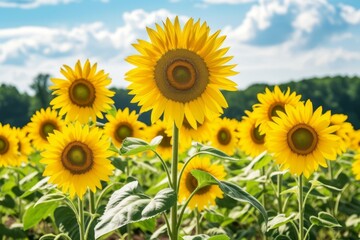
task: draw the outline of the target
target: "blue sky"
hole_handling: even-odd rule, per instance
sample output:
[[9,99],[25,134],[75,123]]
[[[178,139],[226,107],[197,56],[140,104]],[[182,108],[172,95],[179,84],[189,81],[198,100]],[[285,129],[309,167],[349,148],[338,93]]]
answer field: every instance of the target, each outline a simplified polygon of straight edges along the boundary
[[20,0],[16,1],[0,0],[0,82],[11,83],[23,91],[28,91],[33,78],[39,73],[49,73],[60,78],[59,68],[64,64],[73,66],[77,59],[95,61],[99,62],[99,67],[110,73],[113,80],[113,86],[126,87],[127,82],[123,80],[124,74],[131,66],[124,61],[125,57],[136,52],[130,45],[140,38],[147,39],[145,26],[153,27],[155,22],[160,22],[169,17],[173,19],[177,14],[183,22],[190,17],[207,21],[213,32],[219,29],[228,37],[223,46],[230,46],[230,54],[234,56],[232,63],[235,63],[240,74],[232,79],[238,83],[239,90],[255,83],[278,83],[310,77],[333,75],[360,75],[360,0],[180,0]]

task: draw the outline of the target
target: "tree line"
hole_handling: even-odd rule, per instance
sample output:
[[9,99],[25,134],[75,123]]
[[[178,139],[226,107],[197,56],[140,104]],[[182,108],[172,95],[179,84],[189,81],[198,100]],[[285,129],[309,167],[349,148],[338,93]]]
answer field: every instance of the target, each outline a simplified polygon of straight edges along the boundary
[[[333,113],[342,113],[349,116],[348,120],[353,124],[356,129],[360,129],[360,77],[338,76],[332,77],[312,78],[299,81],[292,81],[279,85],[284,92],[289,86],[291,90],[301,95],[303,100],[311,99],[315,107],[323,106],[324,111],[329,110]],[[19,92],[16,87],[8,84],[0,84],[0,122],[4,124],[8,123],[14,126],[22,127],[29,122],[32,115],[38,109],[48,107],[52,97],[48,87],[50,83],[50,74],[39,74],[30,86],[34,93],[33,95]],[[274,85],[262,84],[254,84],[246,89],[233,92],[224,92],[224,95],[228,102],[229,106],[224,112],[225,117],[241,120],[245,110],[251,110],[253,104],[257,103],[257,94],[264,92],[266,87],[273,89]],[[121,109],[128,107],[132,110],[139,112],[139,107],[135,104],[130,103],[132,96],[128,95],[127,89],[111,88],[116,93],[114,97],[115,107]],[[150,123],[150,114],[147,112],[140,115],[140,120],[148,124]]]

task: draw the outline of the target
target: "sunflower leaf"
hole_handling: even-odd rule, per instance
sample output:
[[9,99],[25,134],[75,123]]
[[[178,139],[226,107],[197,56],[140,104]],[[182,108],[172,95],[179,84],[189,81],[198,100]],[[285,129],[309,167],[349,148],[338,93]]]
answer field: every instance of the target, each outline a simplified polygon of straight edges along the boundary
[[48,194],[41,197],[34,205],[34,207],[38,207],[36,206],[39,205],[43,203],[56,202],[60,201],[64,199],[65,199],[65,195],[60,193],[55,193],[53,194]]
[[97,238],[130,223],[142,221],[153,217],[171,208],[176,201],[176,194],[172,189],[168,188],[159,191],[153,199],[143,193],[137,181],[134,181],[127,184],[112,194],[104,212],[95,228],[95,238]]
[[279,214],[269,221],[268,226],[267,232],[273,229],[276,229],[283,225],[284,225],[293,220],[296,216],[296,215],[297,214],[293,213],[287,217],[286,216],[285,214]]
[[192,170],[191,172],[194,176],[199,181],[198,183],[199,185],[204,184],[210,185],[211,184],[217,184],[223,192],[226,195],[235,200],[242,202],[246,202],[250,204],[254,207],[259,210],[263,217],[266,223],[267,223],[268,219],[266,210],[264,208],[258,200],[240,187],[230,182],[222,181],[219,180],[207,172],[199,170]]
[[128,137],[124,139],[122,145],[120,149],[120,153],[123,155],[127,156],[136,154],[149,150],[153,150],[155,149],[157,145],[153,144],[150,144],[145,141],[141,139],[130,137]]
[[335,218],[330,214],[326,212],[320,212],[317,217],[313,216],[310,217],[310,221],[311,223],[316,225],[319,226],[330,228],[338,227],[342,227]]
[[195,145],[196,150],[197,148],[197,152],[194,153],[197,154],[206,154],[221,158],[222,159],[230,160],[234,161],[238,161],[239,159],[228,156],[228,155],[220,150],[210,146],[204,145],[200,143],[196,142]]
[[53,201],[51,202],[45,202],[41,204],[30,206],[25,212],[23,218],[24,230],[26,230],[34,226],[39,223],[42,219],[44,219],[50,215],[54,212],[58,205],[58,202]]

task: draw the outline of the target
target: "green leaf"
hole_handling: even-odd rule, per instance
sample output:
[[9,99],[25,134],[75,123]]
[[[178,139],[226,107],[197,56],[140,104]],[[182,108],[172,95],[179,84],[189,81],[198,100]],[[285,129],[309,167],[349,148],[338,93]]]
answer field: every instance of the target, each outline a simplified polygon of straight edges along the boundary
[[152,199],[141,191],[140,187],[137,181],[134,181],[127,184],[112,194],[104,212],[95,228],[95,239],[127,224],[148,219],[157,215],[171,208],[176,201],[177,200],[175,192],[169,188],[164,189],[158,192],[156,196]]
[[195,169],[193,170],[191,170],[191,174],[196,178],[198,186],[196,187],[201,188],[210,185],[218,185],[218,184],[214,177],[207,173],[207,172]]
[[25,212],[23,218],[24,230],[26,230],[34,226],[39,223],[42,219],[44,219],[53,213],[57,206],[58,206],[58,202],[46,202],[35,206],[35,204],[28,208]]
[[253,170],[258,170],[262,168],[263,167],[267,166],[273,159],[274,158],[270,155],[266,155],[263,157],[257,162],[256,163],[254,166]]
[[130,137],[125,138],[120,149],[120,153],[126,156],[137,154],[148,150],[155,150],[156,146],[161,142],[162,136],[156,136],[151,142],[151,144],[150,144],[145,141],[141,139]]
[[126,168],[128,164],[128,162],[123,159],[116,157],[117,158],[113,158],[111,162],[115,167],[123,172],[125,172]]
[[204,145],[200,143],[196,143],[195,148],[196,146],[197,150],[196,154],[206,154],[221,158],[222,159],[230,160],[234,161],[238,161],[239,159],[231,157],[223,152],[222,151],[210,146]]
[[191,236],[182,236],[183,240],[230,240],[230,238],[226,235],[223,234],[221,235],[210,236],[203,234],[199,235]]
[[292,239],[285,235],[279,235],[273,240],[292,240]]
[[268,227],[267,231],[269,231],[273,229],[275,229],[281,226],[286,224],[295,218],[296,214],[294,213],[293,212],[290,216],[286,217],[285,214],[279,214],[272,219],[268,222]]
[[326,212],[320,212],[317,217],[313,216],[310,217],[310,221],[311,223],[316,225],[319,226],[330,228],[338,227],[342,227],[334,217],[330,214]]
[[194,170],[190,173],[198,174],[200,174],[197,172],[202,172],[202,174],[204,174],[208,175],[207,179],[208,178],[213,180],[203,180],[208,182],[213,181],[212,183],[217,182],[217,183],[224,194],[235,200],[242,202],[246,202],[250,204],[260,211],[266,223],[268,219],[266,211],[259,201],[254,197],[240,187],[232,183],[224,181],[217,180],[216,178],[207,172],[199,170]]
[[56,193],[52,194],[48,194],[43,196],[36,202],[34,206],[36,207],[38,205],[43,203],[52,202],[57,202],[63,200],[65,197],[65,195],[59,193]]
[[4,207],[12,209],[16,207],[15,206],[16,204],[14,199],[8,194],[4,195],[6,196],[0,198],[0,206],[4,206]]
[[42,190],[49,190],[55,188],[55,185],[51,184],[48,183],[48,179],[51,177],[46,177],[44,178],[38,182],[32,187],[28,190],[22,195],[21,194],[21,198],[24,198],[37,191]]

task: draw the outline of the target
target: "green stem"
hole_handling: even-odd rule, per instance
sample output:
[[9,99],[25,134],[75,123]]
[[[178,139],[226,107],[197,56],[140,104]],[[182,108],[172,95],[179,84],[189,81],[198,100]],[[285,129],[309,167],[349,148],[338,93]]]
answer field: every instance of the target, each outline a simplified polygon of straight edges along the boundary
[[89,191],[89,208],[90,212],[92,215],[96,213],[95,200],[95,193],[90,190]]
[[201,215],[197,208],[195,208],[196,224],[196,235],[197,235],[202,233],[201,228],[200,221]]
[[132,239],[132,233],[131,224],[129,224],[131,223],[127,224],[127,239],[130,240]]
[[311,225],[307,231],[305,235],[304,239],[307,239],[308,235],[310,232],[313,226],[314,226],[316,225],[312,224]]
[[299,240],[304,240],[304,219],[303,202],[303,176],[302,174],[298,177],[299,193],[298,199],[299,211]]
[[[18,195],[17,199],[18,197],[18,212],[20,221],[23,221],[21,220],[22,218],[22,208],[21,199]],[[17,184],[20,189],[20,175],[18,171],[17,173]]]
[[167,228],[168,235],[171,236],[172,234],[169,221],[166,214],[164,212],[163,214]]
[[180,213],[178,220],[179,221],[177,225],[177,229],[179,229],[181,224],[182,218],[186,208],[189,203],[194,195],[195,195],[200,188],[199,189],[199,185],[191,194],[189,197],[186,201],[184,205],[183,205],[181,210]]
[[281,196],[282,188],[282,174],[278,174],[277,177],[277,187],[278,195],[277,193],[278,197],[278,212],[279,214],[282,213],[282,194]]
[[[333,216],[335,217],[335,206],[334,199],[336,198],[333,191],[331,191],[331,199],[330,197],[329,202],[330,210]],[[327,160],[328,169],[330,181],[332,182],[334,178],[332,166],[331,161]]]
[[[177,197],[178,195],[177,187],[178,183],[178,158],[179,130],[175,124],[174,122],[173,131],[173,136],[172,157],[172,167],[171,165],[172,171],[172,187],[176,194]],[[178,203],[176,200],[171,210],[171,229],[172,233],[171,240],[177,240],[178,238],[178,231],[177,224],[178,226],[177,217]]]
[[[127,239],[130,240],[132,237],[132,230],[131,223],[128,223],[126,227],[127,231]],[[127,163],[126,168],[126,173],[127,177],[131,176],[130,173],[130,165],[131,161],[130,158],[126,158]]]
[[267,208],[265,207],[266,203],[266,178],[265,167],[262,167],[262,171],[261,169],[262,174],[264,177],[264,181],[262,185],[263,185],[263,189],[262,200],[262,206],[263,204],[264,208]]
[[85,240],[85,234],[83,233],[85,233],[84,229],[85,231],[84,213],[84,209],[83,202],[78,196],[78,207],[79,217],[78,221],[79,225],[79,230],[80,240]]
[[165,162],[162,158],[157,152],[153,150],[153,151],[155,154],[160,160],[162,164],[164,169],[165,169],[168,179],[169,185],[172,189],[173,188],[172,183],[171,176],[168,168]]

